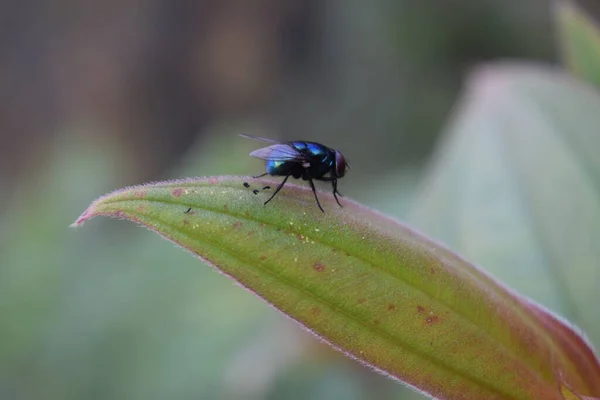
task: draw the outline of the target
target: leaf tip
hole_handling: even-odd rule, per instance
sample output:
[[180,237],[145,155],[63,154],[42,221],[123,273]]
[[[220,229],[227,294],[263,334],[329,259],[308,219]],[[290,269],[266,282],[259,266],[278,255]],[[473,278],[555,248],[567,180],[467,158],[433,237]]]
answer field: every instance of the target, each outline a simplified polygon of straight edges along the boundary
[[94,201],[69,227],[72,228],[77,228],[83,225],[87,221],[101,215],[106,216],[120,218],[125,218],[125,213],[121,210],[108,210],[102,207],[107,199],[113,198],[115,194],[119,194],[126,190],[120,190],[103,196]]
[[69,227],[72,228],[77,228],[81,226],[87,221],[103,213],[93,211],[94,205],[92,205],[81,214]]

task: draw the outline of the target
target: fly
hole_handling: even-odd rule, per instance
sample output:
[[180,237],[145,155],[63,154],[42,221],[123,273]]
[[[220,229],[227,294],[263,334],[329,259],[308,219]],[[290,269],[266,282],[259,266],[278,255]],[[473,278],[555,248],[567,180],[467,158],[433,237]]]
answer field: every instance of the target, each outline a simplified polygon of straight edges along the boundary
[[303,141],[280,142],[275,140],[243,134],[239,136],[271,143],[272,145],[252,151],[249,155],[266,161],[266,172],[255,178],[267,175],[285,177],[265,204],[269,203],[282,188],[290,176],[294,178],[308,181],[320,210],[324,212],[318,198],[316,189],[313,180],[331,182],[335,199],[338,205],[342,207],[337,195],[343,196],[337,189],[337,181],[345,175],[346,170],[350,168],[341,152],[318,143]]

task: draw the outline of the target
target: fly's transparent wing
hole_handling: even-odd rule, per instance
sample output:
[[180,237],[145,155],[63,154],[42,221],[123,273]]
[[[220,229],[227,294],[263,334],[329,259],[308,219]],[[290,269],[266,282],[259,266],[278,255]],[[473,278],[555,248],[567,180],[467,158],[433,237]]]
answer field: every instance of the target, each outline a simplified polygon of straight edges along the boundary
[[305,155],[292,146],[288,144],[281,144],[279,143],[274,145],[263,148],[258,149],[250,153],[250,156],[265,160],[282,161],[293,161],[297,162],[304,163],[308,161]]
[[245,138],[257,140],[270,143],[282,143],[282,142],[272,139],[262,137],[254,136],[246,134],[240,134],[238,135]]

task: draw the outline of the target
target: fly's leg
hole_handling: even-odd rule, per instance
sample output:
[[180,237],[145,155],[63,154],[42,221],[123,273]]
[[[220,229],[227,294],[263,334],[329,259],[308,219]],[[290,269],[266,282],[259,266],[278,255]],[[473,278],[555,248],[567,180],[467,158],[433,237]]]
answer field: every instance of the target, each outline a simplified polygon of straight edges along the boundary
[[268,173],[266,172],[258,176],[253,176],[253,178],[256,178],[254,179],[262,177],[266,175],[268,175]]
[[338,194],[343,197],[341,193],[338,191],[337,186],[337,179],[333,179],[335,180],[332,180],[333,192],[334,197],[337,203],[340,207],[343,207],[340,202],[337,196],[337,194]]
[[[281,189],[284,185],[288,179],[291,175],[287,175],[281,183],[276,189],[272,195],[268,200],[264,202],[264,206],[265,205],[270,202]],[[266,175],[265,173],[264,175]],[[262,174],[261,176],[263,176]]]
[[324,213],[324,211],[321,205],[320,204],[317,194],[315,186],[312,179],[308,179],[310,185],[312,190],[318,206],[320,210]]
[[343,198],[343,195],[338,191],[337,186],[337,181],[338,179],[334,177],[322,177],[318,179],[318,180],[326,182],[331,182],[332,184],[334,197],[337,203],[340,207],[343,207],[340,202],[337,195],[338,195]]

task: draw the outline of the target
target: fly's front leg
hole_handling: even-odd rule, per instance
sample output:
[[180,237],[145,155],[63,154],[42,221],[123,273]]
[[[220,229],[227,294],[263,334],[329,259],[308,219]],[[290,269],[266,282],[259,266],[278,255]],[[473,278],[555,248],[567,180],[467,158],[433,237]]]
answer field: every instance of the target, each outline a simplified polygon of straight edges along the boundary
[[326,181],[330,181],[332,183],[333,193],[335,199],[337,203],[340,207],[343,207],[340,202],[337,196],[339,193],[339,196],[343,197],[343,195],[338,191],[337,186],[337,181],[338,179],[334,177],[323,177],[318,180]]
[[340,202],[337,196],[338,193],[341,197],[343,195],[338,191],[337,186],[337,179],[333,179],[335,180],[332,180],[333,192],[334,197],[337,203],[340,207],[343,207]]
[[324,213],[324,211],[321,205],[320,204],[317,194],[315,186],[312,179],[308,179],[308,181],[310,185],[312,190],[318,206],[320,210]]

